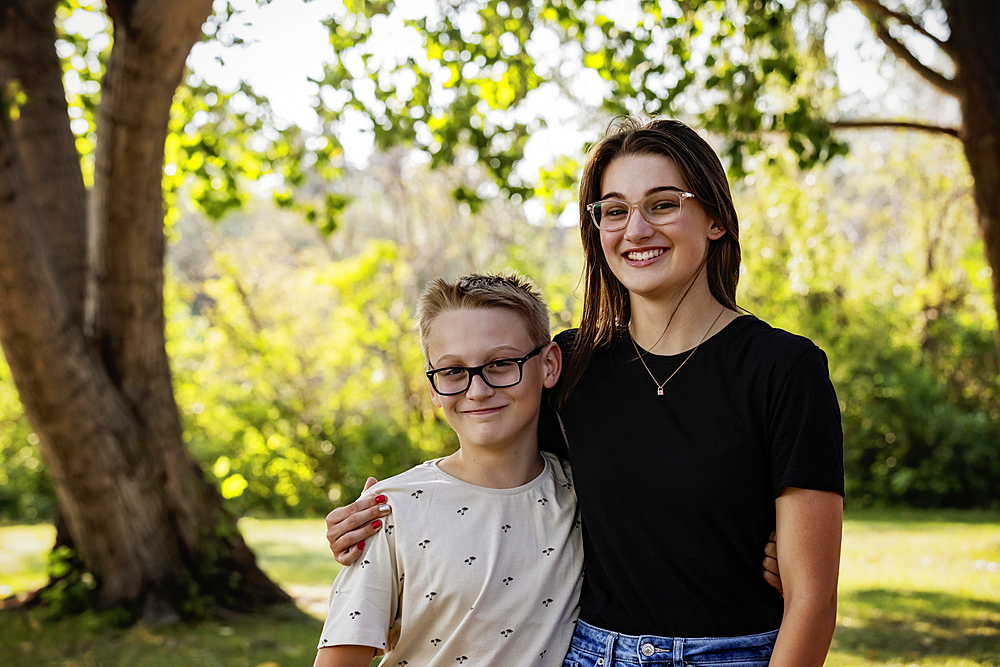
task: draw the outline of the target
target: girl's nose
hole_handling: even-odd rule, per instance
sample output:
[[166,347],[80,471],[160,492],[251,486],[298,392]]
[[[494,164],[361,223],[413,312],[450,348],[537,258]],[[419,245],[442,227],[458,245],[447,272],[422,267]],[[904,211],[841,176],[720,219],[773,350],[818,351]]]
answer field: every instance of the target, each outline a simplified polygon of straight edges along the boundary
[[630,213],[625,230],[624,238],[631,242],[647,239],[653,234],[653,228],[643,215],[640,208],[636,207]]

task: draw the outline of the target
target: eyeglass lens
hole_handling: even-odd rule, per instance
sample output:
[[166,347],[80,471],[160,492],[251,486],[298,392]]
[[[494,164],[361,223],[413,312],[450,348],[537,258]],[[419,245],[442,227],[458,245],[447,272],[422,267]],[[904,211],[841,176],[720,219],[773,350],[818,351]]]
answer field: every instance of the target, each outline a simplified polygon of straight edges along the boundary
[[600,229],[613,230],[625,227],[634,208],[639,208],[644,218],[652,224],[665,224],[676,220],[680,214],[685,193],[669,191],[655,193],[645,198],[638,205],[632,205],[619,200],[601,200],[590,205],[590,209],[593,220]]
[[514,386],[521,382],[524,364],[531,358],[537,356],[548,344],[542,344],[527,353],[524,357],[503,359],[498,360],[476,367],[464,367],[458,366],[426,371],[435,391],[442,395],[455,395],[463,393],[470,388],[473,376],[480,376],[486,384],[494,388],[505,388]]
[[521,380],[521,365],[515,360],[500,360],[484,366],[481,370],[458,367],[446,369],[432,375],[432,380],[437,391],[442,394],[463,393],[471,384],[471,378],[475,375],[480,375],[489,386],[496,388],[503,388],[517,385]]

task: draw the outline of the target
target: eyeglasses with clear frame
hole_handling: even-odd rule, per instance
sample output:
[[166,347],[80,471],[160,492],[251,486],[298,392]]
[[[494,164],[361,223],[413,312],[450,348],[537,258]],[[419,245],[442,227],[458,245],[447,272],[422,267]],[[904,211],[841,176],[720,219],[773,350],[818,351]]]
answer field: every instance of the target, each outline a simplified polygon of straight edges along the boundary
[[697,196],[693,193],[669,190],[656,192],[634,204],[615,199],[606,199],[588,204],[587,208],[595,225],[602,231],[616,231],[626,227],[634,210],[639,209],[646,221],[654,225],[665,225],[678,219],[681,214],[684,200]]
[[436,393],[443,396],[453,396],[465,393],[470,388],[472,380],[475,376],[481,377],[485,384],[493,388],[509,388],[520,383],[523,376],[523,365],[550,344],[546,343],[535,348],[522,357],[500,359],[475,367],[453,366],[427,370],[426,373]]

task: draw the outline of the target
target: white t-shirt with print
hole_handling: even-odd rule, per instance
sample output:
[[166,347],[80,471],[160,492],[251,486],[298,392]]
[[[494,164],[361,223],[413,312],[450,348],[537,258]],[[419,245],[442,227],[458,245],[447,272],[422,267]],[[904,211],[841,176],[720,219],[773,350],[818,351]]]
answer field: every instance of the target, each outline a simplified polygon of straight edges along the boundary
[[368,540],[362,555],[353,565],[343,568],[333,585],[328,615],[318,648],[340,645],[365,645],[386,653],[383,666],[545,667],[561,665],[573,632],[577,614],[583,564],[581,529],[569,465],[552,454],[542,453],[545,469],[529,484],[509,489],[491,489],[466,483],[443,472],[435,459],[373,486],[368,494],[386,494],[393,509],[384,529]]

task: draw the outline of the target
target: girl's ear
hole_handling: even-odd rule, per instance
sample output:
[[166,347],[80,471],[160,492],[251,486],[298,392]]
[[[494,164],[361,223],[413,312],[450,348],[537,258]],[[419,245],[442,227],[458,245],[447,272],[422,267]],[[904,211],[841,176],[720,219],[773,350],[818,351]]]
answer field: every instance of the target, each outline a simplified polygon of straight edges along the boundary
[[719,239],[726,234],[726,230],[717,222],[713,221],[712,225],[709,230],[708,238],[713,241]]
[[561,349],[556,342],[551,342],[547,348],[542,353],[544,362],[545,374],[543,386],[547,388],[551,388],[555,386],[561,374],[562,366],[562,358]]

